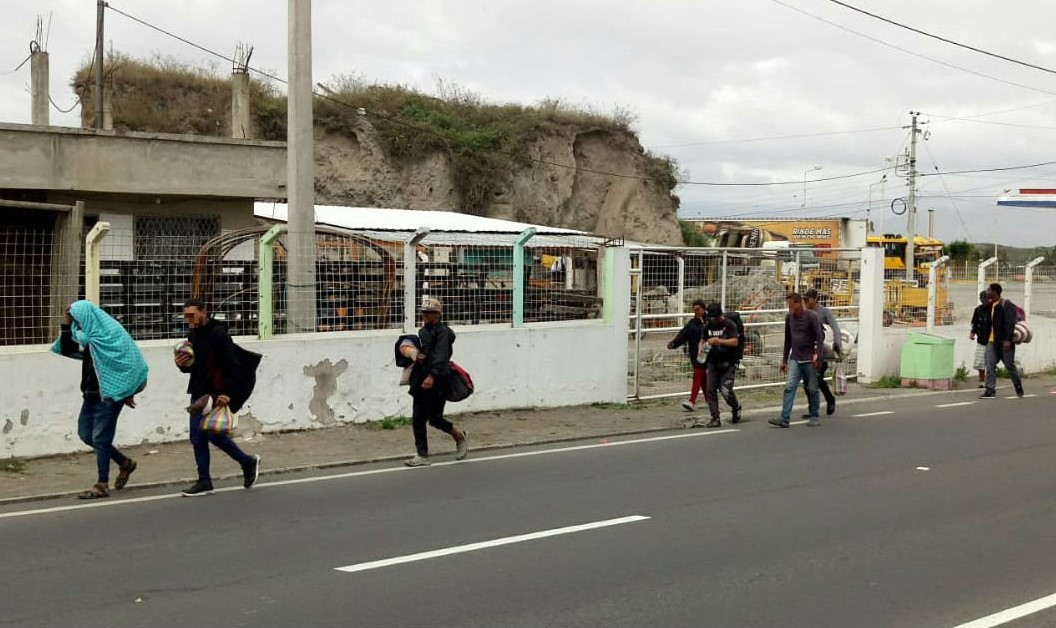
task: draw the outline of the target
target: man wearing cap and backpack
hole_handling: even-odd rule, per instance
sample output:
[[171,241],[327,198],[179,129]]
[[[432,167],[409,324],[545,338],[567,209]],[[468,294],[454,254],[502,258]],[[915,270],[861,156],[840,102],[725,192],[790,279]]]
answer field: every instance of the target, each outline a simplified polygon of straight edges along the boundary
[[[826,415],[832,415],[836,410],[836,399],[825,378],[830,362],[842,354],[841,339],[841,331],[835,316],[830,309],[819,304],[819,292],[812,288],[803,293],[803,300],[806,308],[818,314],[824,330],[826,326],[831,334],[831,342],[825,342],[823,354],[819,356],[820,364],[816,370],[818,389],[826,401]],[[803,389],[809,395],[809,382],[804,378]],[[802,418],[810,419],[809,413]]]
[[418,334],[422,346],[410,373],[410,393],[413,397],[412,428],[415,440],[416,455],[404,463],[411,467],[425,466],[430,464],[428,443],[427,424],[452,436],[456,444],[456,460],[463,460],[468,453],[467,434],[443,417],[451,373],[450,362],[456,335],[442,319],[442,307],[440,299],[425,297],[420,310],[424,324]]
[[732,410],[731,423],[738,423],[741,419],[741,407],[734,391],[734,381],[740,354],[740,331],[736,322],[724,316],[720,303],[712,303],[707,306],[704,328],[697,359],[704,364],[706,371],[706,380],[705,395],[711,418],[706,424],[694,423],[691,427],[715,428],[721,426],[718,396],[720,394]]

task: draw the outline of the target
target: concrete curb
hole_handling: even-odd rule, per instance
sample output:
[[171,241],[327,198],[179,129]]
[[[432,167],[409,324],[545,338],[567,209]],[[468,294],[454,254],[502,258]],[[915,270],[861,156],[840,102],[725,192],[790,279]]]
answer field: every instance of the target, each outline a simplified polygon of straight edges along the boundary
[[[471,452],[484,452],[538,445],[555,444],[601,438],[608,438],[685,430],[688,426],[677,427],[665,426],[595,434],[496,444],[472,449]],[[261,477],[279,476],[286,474],[336,468],[363,466],[371,464],[402,461],[408,458],[407,454],[393,456],[335,461],[316,464],[283,467],[261,471]],[[841,400],[839,405],[850,405],[872,403],[885,400],[973,393],[979,393],[977,388],[959,390],[941,391],[919,391]],[[74,498],[80,491],[5,498],[0,498],[0,507],[29,502]],[[147,490],[193,484],[195,477],[130,485],[117,494],[127,494]],[[744,410],[743,416],[748,417],[780,412],[781,405]],[[241,474],[228,474],[217,477],[213,481],[224,481],[242,478]],[[684,413],[683,421],[699,418],[699,413]]]

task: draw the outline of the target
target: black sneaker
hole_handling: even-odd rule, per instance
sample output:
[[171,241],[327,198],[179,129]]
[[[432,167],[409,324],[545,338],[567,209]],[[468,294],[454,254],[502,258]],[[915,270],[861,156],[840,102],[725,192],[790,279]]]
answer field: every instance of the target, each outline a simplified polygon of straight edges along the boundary
[[827,403],[826,412],[827,415],[831,415],[835,413],[836,409],[836,403],[837,402],[834,401]]
[[721,420],[717,418],[712,418],[705,426],[705,428],[714,428],[721,427]]
[[790,427],[789,421],[779,418],[777,419],[771,419],[767,422],[773,426],[782,428],[786,428]]
[[1019,398],[1023,398],[1025,395],[1024,388],[1020,385],[1015,387],[1016,396]]
[[742,417],[741,416],[742,408],[743,407],[739,406],[732,411],[731,421],[730,419],[731,424],[736,424],[742,421]]
[[260,466],[261,459],[259,455],[253,455],[251,462],[242,466],[244,479],[244,488],[249,489],[255,484],[259,476]]
[[979,395],[979,399],[996,399],[996,391],[992,389],[986,389],[983,394]]
[[211,482],[203,482],[199,481],[181,493],[184,497],[194,497],[214,494],[214,488]]

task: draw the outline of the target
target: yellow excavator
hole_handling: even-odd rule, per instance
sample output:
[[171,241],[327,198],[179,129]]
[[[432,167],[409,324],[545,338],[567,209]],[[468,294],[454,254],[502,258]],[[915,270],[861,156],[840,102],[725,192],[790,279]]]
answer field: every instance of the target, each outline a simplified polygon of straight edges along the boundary
[[[905,324],[922,324],[927,318],[929,265],[943,255],[943,242],[939,239],[917,235],[914,239],[915,276],[913,281],[906,280],[906,258],[908,238],[902,235],[886,234],[867,237],[867,246],[884,248],[885,295],[884,326],[890,326],[897,322]],[[942,325],[953,324],[953,305],[950,301],[947,286],[948,267],[939,268],[937,277],[936,308],[935,322]]]

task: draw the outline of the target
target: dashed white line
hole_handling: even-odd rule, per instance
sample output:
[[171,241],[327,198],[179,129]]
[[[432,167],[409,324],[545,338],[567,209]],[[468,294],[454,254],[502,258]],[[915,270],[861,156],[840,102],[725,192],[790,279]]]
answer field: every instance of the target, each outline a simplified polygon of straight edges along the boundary
[[1005,624],[1052,607],[1056,605],[1056,594],[1052,594],[988,616],[955,626],[952,628],[991,628]]
[[863,418],[879,416],[894,414],[894,411],[880,411],[876,412],[866,413],[851,415],[855,418]]
[[961,402],[944,404],[940,404],[935,406],[937,408],[945,408],[965,406],[972,405],[976,402],[972,401],[967,401],[965,402]]
[[[741,430],[734,428],[705,431],[693,431],[689,433],[651,437],[538,450],[525,451],[472,458],[466,460],[437,462],[426,468],[410,468],[402,465],[336,474],[306,477],[279,481],[257,483],[252,490],[271,487],[292,485],[388,473],[405,472],[422,472],[432,468],[552,454],[664,441],[736,433]],[[169,494],[75,504],[11,512],[0,512],[0,519],[46,514],[92,508],[100,508],[155,501],[182,497],[177,491]],[[239,486],[216,488],[216,493],[246,490]]]
[[630,516],[585,524],[552,529],[538,532],[507,537],[482,542],[474,543],[380,560],[354,564],[349,566],[334,568],[338,571],[350,573],[374,569],[474,551],[556,536],[575,533],[647,520],[651,517],[638,515]]

